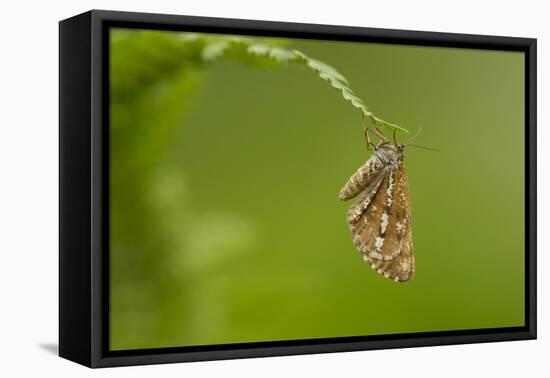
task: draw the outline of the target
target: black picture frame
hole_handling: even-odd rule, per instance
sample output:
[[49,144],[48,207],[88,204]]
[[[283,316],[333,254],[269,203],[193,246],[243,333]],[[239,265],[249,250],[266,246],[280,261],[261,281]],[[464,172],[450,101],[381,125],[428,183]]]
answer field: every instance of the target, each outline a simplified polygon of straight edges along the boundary
[[[318,353],[532,339],[536,337],[536,39],[320,25],[137,13],[93,10],[59,22],[59,128],[59,186],[60,219],[59,230],[59,356],[90,367],[101,367]],[[339,338],[132,350],[126,351],[110,351],[108,347],[109,333],[109,135],[109,47],[109,31],[113,27],[236,34],[431,46],[518,51],[525,53],[525,315],[526,325],[521,327]]]

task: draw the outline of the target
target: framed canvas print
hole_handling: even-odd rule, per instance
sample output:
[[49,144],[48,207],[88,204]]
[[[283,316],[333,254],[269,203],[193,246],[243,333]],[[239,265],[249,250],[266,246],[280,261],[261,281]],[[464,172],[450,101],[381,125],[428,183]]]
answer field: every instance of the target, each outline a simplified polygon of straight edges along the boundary
[[60,356],[91,367],[97,367],[529,339],[536,338],[535,152],[536,122],[536,40],[532,39],[102,11],[94,10],[60,22]]

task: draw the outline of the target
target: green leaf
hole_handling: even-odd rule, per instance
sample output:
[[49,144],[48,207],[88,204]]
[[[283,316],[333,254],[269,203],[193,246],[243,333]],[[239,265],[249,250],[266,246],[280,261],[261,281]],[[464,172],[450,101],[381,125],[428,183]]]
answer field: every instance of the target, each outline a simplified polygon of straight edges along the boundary
[[348,101],[352,103],[352,105],[361,110],[365,110],[366,112],[366,108],[361,99],[354,95],[348,90],[343,88],[342,92],[342,96]]
[[253,45],[249,45],[247,51],[251,54],[257,55],[268,56],[269,54],[270,49],[268,46],[260,44],[251,44]]
[[[358,110],[375,125],[389,131],[397,131],[401,133],[408,133],[408,130],[389,122],[383,120],[375,116],[358,96],[354,94],[349,85],[349,81],[339,72],[333,67],[325,63],[310,57],[298,50],[290,50],[280,46],[258,43],[252,39],[243,37],[203,37],[203,46],[201,54],[203,61],[210,62],[226,57],[231,57],[247,61],[246,56],[260,58],[252,61],[256,63],[269,62],[278,65],[283,65],[292,62],[304,65],[315,72],[322,79],[330,83],[330,85],[341,93],[342,97]],[[193,34],[188,40],[195,44],[201,41],[197,41],[197,34]]]
[[269,56],[274,59],[280,63],[284,62],[286,63],[294,59],[294,54],[290,51],[286,49],[278,47],[272,47],[269,52]]
[[207,44],[202,51],[202,56],[203,60],[208,61],[213,61],[221,57],[229,46],[229,40],[220,40]]
[[307,57],[307,65],[316,71],[321,75],[332,78],[341,82],[347,85],[350,85],[346,78],[335,69],[327,64],[314,59]]
[[373,115],[372,116],[372,120],[373,119],[375,124],[389,131],[391,131],[395,130],[399,132],[404,134],[408,134],[409,132],[408,130],[401,127],[392,123],[385,121]]

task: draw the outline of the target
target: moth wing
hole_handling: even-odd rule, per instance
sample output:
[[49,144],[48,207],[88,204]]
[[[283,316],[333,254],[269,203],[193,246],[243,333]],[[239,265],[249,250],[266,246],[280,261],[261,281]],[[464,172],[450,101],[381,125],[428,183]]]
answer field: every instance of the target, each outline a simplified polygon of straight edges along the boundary
[[378,191],[384,180],[385,176],[385,172],[381,171],[376,177],[375,176],[369,184],[364,190],[360,200],[354,203],[349,209],[347,215],[347,220],[350,225],[355,222],[367,211]]
[[359,194],[367,189],[372,182],[378,178],[384,167],[384,165],[376,155],[372,155],[348,180],[339,193],[339,200],[347,200],[355,197]]
[[412,279],[415,273],[415,260],[413,252],[410,199],[408,182],[405,168],[401,163],[395,173],[395,185],[389,219],[389,221],[386,232],[386,245],[382,247],[382,254],[384,262],[380,268],[385,276],[399,282],[403,282]]
[[365,259],[374,270],[388,278],[398,281],[407,281],[413,277],[415,269],[413,251],[409,194],[407,178],[403,164],[399,164],[398,168],[392,169],[388,168],[375,193],[370,200],[367,208],[359,215],[354,218],[348,217],[348,223],[353,236],[354,243]]
[[347,219],[349,227],[353,237],[353,241],[356,247],[364,256],[368,256],[375,251],[375,247],[376,237],[378,236],[380,227],[380,220],[383,214],[385,197],[383,193],[387,191],[389,179],[389,175],[386,169],[381,175],[377,185],[369,192],[365,192],[364,197],[349,209]]
[[412,237],[410,230],[403,244],[402,250],[400,254],[392,260],[382,263],[378,269],[382,271],[382,274],[386,277],[394,280],[397,282],[404,282],[412,279],[415,273],[415,260],[413,252]]

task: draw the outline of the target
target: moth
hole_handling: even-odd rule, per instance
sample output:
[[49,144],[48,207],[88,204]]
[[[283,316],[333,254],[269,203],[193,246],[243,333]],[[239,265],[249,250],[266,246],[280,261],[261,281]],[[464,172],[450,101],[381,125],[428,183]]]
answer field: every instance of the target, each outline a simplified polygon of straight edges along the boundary
[[359,200],[350,207],[347,213],[347,222],[353,238],[353,242],[365,261],[378,273],[397,282],[404,282],[413,278],[415,271],[415,259],[413,253],[410,200],[407,176],[403,162],[405,145],[395,142],[395,132],[393,144],[384,139],[377,146],[370,142],[366,131],[367,146],[373,145],[374,153],[349,179],[339,193],[339,199],[345,201],[359,196]]

